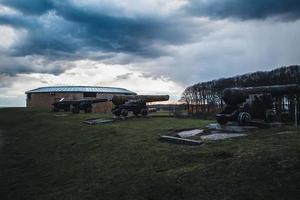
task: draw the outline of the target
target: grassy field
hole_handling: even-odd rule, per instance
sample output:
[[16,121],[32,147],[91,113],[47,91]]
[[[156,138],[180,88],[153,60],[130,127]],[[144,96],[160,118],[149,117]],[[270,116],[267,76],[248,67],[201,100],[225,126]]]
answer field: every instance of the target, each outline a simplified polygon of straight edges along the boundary
[[[101,199],[105,200],[116,199],[136,200],[143,199],[199,199],[203,200],[210,199],[300,199],[300,130],[296,131],[292,128],[265,130],[258,131],[246,137],[217,141],[206,142],[201,146],[193,147],[158,142],[159,135],[169,134],[175,129],[204,127],[210,121],[204,121],[193,119],[180,119],[164,117],[130,119],[126,121],[110,124],[90,126],[82,123],[86,118],[102,117],[108,119],[109,115],[84,114],[63,116],[56,116],[52,112],[17,108],[15,109],[0,109],[0,199]],[[293,131],[283,134],[276,134],[287,130]]]

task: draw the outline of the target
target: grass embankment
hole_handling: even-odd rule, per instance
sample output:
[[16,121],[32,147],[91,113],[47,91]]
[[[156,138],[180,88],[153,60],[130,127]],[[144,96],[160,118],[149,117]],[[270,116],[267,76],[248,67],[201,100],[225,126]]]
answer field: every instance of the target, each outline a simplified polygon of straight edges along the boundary
[[300,195],[300,131],[277,135],[281,130],[266,130],[255,132],[249,136],[221,141],[207,142],[203,146],[192,147],[158,142],[159,135],[170,133],[170,129],[193,128],[202,128],[209,122],[192,119],[160,118],[138,118],[111,124],[90,126],[80,123],[85,119],[100,116],[93,114],[83,114],[58,117],[47,111],[20,109],[0,109],[0,127],[4,141],[4,145],[0,150],[0,199],[102,199],[106,200],[113,199],[203,199],[298,199]]

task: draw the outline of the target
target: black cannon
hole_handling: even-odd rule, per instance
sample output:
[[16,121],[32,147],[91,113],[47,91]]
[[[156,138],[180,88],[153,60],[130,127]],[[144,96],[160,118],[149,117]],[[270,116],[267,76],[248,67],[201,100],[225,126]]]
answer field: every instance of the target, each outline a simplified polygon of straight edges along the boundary
[[272,122],[277,120],[277,116],[273,101],[273,97],[278,97],[286,95],[299,94],[300,92],[300,86],[295,84],[289,85],[263,86],[258,87],[236,88],[229,88],[224,90],[223,93],[222,98],[226,105],[223,111],[215,116],[218,123],[223,125],[230,121],[233,122],[237,122],[241,125],[245,125],[252,119],[262,119],[268,122]]
[[165,101],[169,100],[169,96],[167,95],[114,95],[112,99],[113,104],[115,105],[113,109],[112,108],[112,113],[116,116],[121,116],[125,117],[127,116],[129,112],[134,112],[132,113],[136,116],[140,114],[144,116],[146,116],[147,115],[149,110],[146,104],[148,102]]
[[58,111],[63,110],[66,112],[72,110],[73,113],[76,114],[80,112],[80,110],[82,110],[86,113],[88,113],[92,112],[92,104],[98,103],[101,102],[105,102],[109,100],[105,99],[88,99],[76,100],[72,100],[64,101],[64,98],[61,99],[61,100],[52,104],[53,108],[52,110],[55,112],[60,112]]

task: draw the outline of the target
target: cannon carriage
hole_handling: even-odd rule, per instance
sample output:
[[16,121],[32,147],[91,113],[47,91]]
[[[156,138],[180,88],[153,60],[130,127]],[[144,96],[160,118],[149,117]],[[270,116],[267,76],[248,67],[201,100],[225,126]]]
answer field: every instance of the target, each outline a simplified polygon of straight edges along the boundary
[[258,87],[236,88],[229,88],[224,90],[222,95],[222,99],[226,105],[223,111],[215,116],[218,123],[223,125],[229,122],[237,122],[241,125],[245,125],[253,119],[260,119],[266,122],[273,122],[277,120],[277,115],[273,99],[280,96],[289,95],[300,95],[300,86],[295,84],[289,85],[263,86]]
[[92,112],[92,104],[98,103],[101,102],[105,102],[109,100],[105,99],[92,99],[72,100],[64,101],[64,98],[61,99],[61,100],[52,104],[53,108],[51,109],[55,112],[60,112],[58,111],[63,110],[66,112],[72,111],[72,113],[77,114],[82,110],[86,113],[88,113]]
[[112,113],[116,116],[121,117],[119,116],[125,117],[127,116],[129,112],[131,112],[136,116],[140,115],[145,116],[148,114],[149,110],[146,103],[153,102],[161,101],[165,101],[169,100],[169,96],[167,95],[117,95],[113,96],[112,101],[115,106],[112,110]]

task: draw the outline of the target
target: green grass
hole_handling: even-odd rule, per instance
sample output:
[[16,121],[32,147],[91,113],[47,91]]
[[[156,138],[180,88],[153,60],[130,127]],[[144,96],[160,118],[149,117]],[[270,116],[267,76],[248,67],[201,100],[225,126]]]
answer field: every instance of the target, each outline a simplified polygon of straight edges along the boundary
[[109,118],[109,115],[84,114],[63,116],[59,117],[50,112],[31,109],[23,109],[0,109],[0,123],[1,137],[4,144],[0,150],[0,199],[102,199],[106,200],[115,199],[128,199],[132,200],[145,199],[223,199],[299,199],[300,193],[300,131],[279,135],[275,133],[286,130],[294,130],[292,128],[265,130],[258,131],[246,137],[237,138],[220,141],[207,142],[201,146],[185,146],[158,142],[159,135],[170,134],[173,129],[196,128],[203,127],[210,122],[194,119],[180,119],[164,117],[143,118],[131,119],[110,124],[90,126],[82,123],[85,119],[98,117]]

